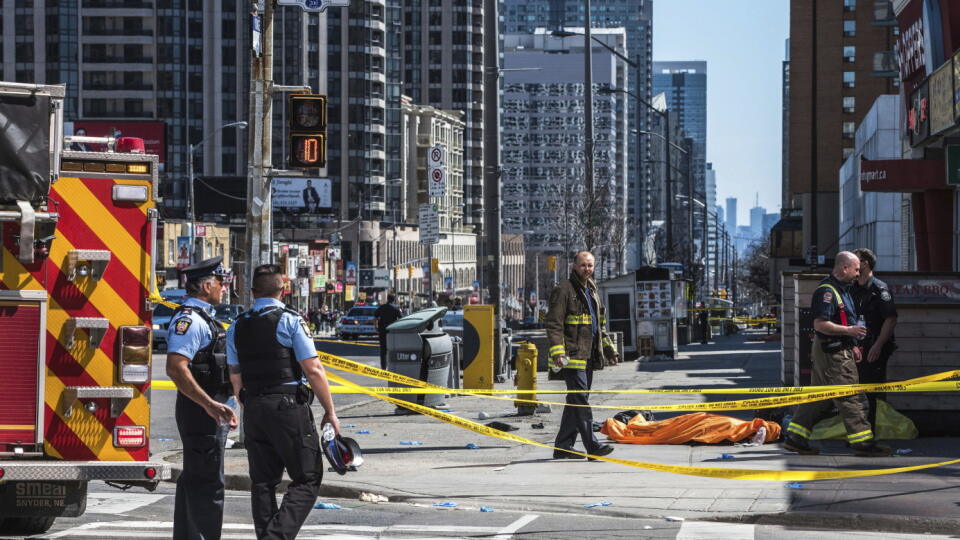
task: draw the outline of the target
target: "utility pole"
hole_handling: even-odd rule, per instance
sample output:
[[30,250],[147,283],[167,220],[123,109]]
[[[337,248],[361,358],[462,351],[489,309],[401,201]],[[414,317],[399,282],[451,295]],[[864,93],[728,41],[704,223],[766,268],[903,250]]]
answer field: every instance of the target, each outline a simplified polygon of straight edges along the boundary
[[241,300],[244,305],[251,305],[250,290],[254,268],[271,261],[272,245],[271,217],[272,203],[267,171],[272,167],[272,139],[271,88],[273,76],[273,22],[274,0],[257,0],[257,12],[262,13],[261,32],[261,53],[258,57],[255,46],[251,59],[251,86],[249,115],[252,125],[248,139],[247,216],[245,246],[249,262],[245,269],[246,278],[241,289]]
[[592,75],[591,8],[590,0],[584,0],[585,17],[584,32],[584,84],[585,114],[585,192],[587,199],[587,228],[586,249],[592,250],[596,232],[594,220],[595,199],[594,195],[594,127],[593,104]]
[[672,171],[673,165],[671,157],[671,146],[670,142],[672,137],[671,122],[670,118],[671,114],[669,106],[663,115],[665,120],[666,138],[666,152],[665,205],[666,243],[668,251],[673,260],[675,251],[673,240],[673,224],[672,211],[673,207],[672,184]]
[[499,31],[498,0],[484,0],[483,35],[483,54],[484,72],[483,95],[483,154],[484,222],[487,275],[486,281],[494,311],[494,331],[495,337],[494,358],[495,366],[500,365],[501,357],[501,332],[502,302],[501,279],[502,261],[501,228],[501,187],[499,101]]

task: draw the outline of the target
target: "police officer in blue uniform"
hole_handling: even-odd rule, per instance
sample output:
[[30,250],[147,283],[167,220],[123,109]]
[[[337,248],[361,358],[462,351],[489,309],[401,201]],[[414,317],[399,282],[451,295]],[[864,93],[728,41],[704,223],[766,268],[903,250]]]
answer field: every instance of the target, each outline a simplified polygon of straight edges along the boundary
[[224,481],[223,468],[225,444],[228,430],[236,428],[238,421],[236,414],[226,403],[232,393],[225,362],[225,330],[213,317],[213,306],[220,303],[225,286],[231,282],[231,272],[222,265],[222,257],[214,257],[182,269],[189,298],[175,311],[168,328],[166,373],[178,388],[175,416],[183,447],[183,470],[177,481],[173,536],[174,540],[215,540],[221,537],[224,497]]
[[[877,262],[876,255],[868,248],[861,248],[854,251],[861,261],[859,277],[852,290],[852,296],[858,313],[864,317],[867,330],[867,335],[863,341],[863,360],[857,365],[861,384],[880,383],[887,382],[886,371],[888,360],[896,349],[894,331],[898,318],[895,302],[886,284],[875,276],[873,272]],[[885,399],[885,393],[867,393],[870,423],[876,428],[877,398]]]
[[[254,270],[252,289],[255,300],[251,310],[240,316],[227,332],[227,361],[234,390],[239,396],[244,407],[244,429],[251,482],[251,504],[257,538],[295,538],[318,497],[322,474],[321,446],[310,404],[315,396],[326,411],[321,422],[331,424],[335,433],[339,434],[340,429],[327,379],[305,322],[297,312],[287,309],[280,300],[283,293],[283,282],[280,268],[276,265],[262,265]],[[276,502],[276,490],[285,469],[291,480],[280,508]]]

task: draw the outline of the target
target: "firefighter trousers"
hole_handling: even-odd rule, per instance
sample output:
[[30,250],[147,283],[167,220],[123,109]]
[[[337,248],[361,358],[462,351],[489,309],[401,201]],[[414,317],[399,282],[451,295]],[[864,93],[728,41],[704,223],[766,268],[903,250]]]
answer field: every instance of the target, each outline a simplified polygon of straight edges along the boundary
[[[863,359],[858,365],[857,363],[860,384],[883,383],[887,382],[886,373],[887,363],[893,351],[883,350],[876,361],[871,363],[866,360],[870,349],[864,348]],[[877,399],[886,400],[886,393],[867,393],[866,396],[869,407],[868,419],[871,425],[876,429]]]
[[[561,424],[555,442],[556,448],[572,449],[579,435],[583,442],[585,450],[588,454],[601,445],[593,431],[593,421],[592,412],[589,407],[577,407],[565,406],[562,413]],[[586,370],[566,368],[561,370],[565,381],[567,390],[590,390],[592,386],[593,371],[589,366]],[[566,396],[566,404],[588,405],[588,393],[571,393]]]
[[[319,438],[309,403],[298,403],[294,394],[264,394],[245,398],[244,422],[245,436],[251,482],[251,503],[257,539],[292,539],[296,537],[303,523],[312,509],[318,496],[323,473]],[[276,491],[285,469],[291,481],[278,509],[276,500]]]
[[[228,426],[219,424],[203,408],[181,393],[177,392],[175,416],[183,448],[183,469],[177,481],[175,500],[173,540],[217,540],[221,538],[224,498],[224,457]],[[226,403],[230,396],[225,393],[210,396],[220,403]]]
[[[874,436],[867,418],[867,401],[865,395],[861,393],[827,400],[801,404],[787,430],[791,434],[809,439],[816,424],[821,420],[829,416],[835,404],[838,410],[847,432],[847,441],[853,444],[870,442]],[[813,367],[811,381],[812,386],[858,384],[859,380],[857,367],[852,349],[847,348],[835,353],[827,353],[822,350],[820,337],[816,336],[812,346]]]

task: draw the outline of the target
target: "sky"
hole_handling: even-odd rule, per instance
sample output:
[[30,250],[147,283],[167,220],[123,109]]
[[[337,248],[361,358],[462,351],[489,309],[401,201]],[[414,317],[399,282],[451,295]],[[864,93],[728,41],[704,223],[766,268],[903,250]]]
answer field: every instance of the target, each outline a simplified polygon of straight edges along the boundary
[[782,86],[782,62],[785,56],[785,41],[789,36],[789,0],[654,0],[653,55],[655,61],[705,60],[707,64],[707,161],[712,162],[717,173],[717,202],[725,206],[726,197],[738,198],[738,225],[749,224],[749,212],[759,192],[759,205],[769,212],[779,212],[781,198]]

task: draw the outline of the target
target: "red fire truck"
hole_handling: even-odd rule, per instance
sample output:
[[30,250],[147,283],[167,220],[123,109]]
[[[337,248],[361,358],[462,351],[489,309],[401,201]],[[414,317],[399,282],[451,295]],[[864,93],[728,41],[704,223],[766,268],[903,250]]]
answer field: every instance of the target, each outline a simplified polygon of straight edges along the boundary
[[0,532],[38,533],[48,530],[57,516],[80,516],[85,510],[88,481],[153,488],[170,474],[168,465],[150,460],[151,307],[150,294],[154,287],[154,255],[157,226],[157,156],[144,154],[142,139],[74,138],[65,149],[62,122],[65,87],[0,82]]

